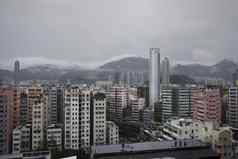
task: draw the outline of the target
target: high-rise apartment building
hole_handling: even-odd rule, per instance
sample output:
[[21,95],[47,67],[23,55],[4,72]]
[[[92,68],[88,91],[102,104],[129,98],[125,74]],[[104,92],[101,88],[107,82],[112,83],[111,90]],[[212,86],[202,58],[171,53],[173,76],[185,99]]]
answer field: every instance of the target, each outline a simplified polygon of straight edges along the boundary
[[35,99],[34,97],[34,102],[32,104],[32,150],[40,150],[44,148],[44,142],[45,138],[44,137],[46,129],[45,120],[45,116],[44,114],[45,110],[44,110],[45,108],[43,100],[43,97],[36,97]]
[[20,125],[25,125],[27,124],[28,114],[28,96],[26,91],[24,89],[22,92],[21,90],[19,97],[20,95],[20,111],[19,109],[20,115]]
[[165,121],[173,116],[174,116],[178,113],[176,112],[177,104],[175,91],[177,91],[172,87],[162,87],[161,94],[162,105],[161,110],[161,115],[162,121]]
[[19,124],[19,117],[20,113],[19,111],[20,105],[19,94],[16,87],[3,87],[1,88],[0,89],[0,134],[3,134],[1,135],[0,136],[0,153],[6,153],[10,151],[11,149],[11,136],[12,130],[18,126]]
[[15,88],[10,88],[13,94],[13,115],[14,113],[13,118],[13,128],[16,128],[20,123],[19,118],[20,120],[20,96],[18,88],[14,87]]
[[[65,117],[65,138],[64,145],[65,149],[77,149],[81,146],[89,146],[90,140],[89,142],[90,136],[89,137],[90,129],[90,124],[89,126],[90,120],[90,107],[89,102],[90,104],[89,96],[89,92],[87,95],[86,93],[86,98],[81,99],[82,94],[80,89],[77,87],[73,87],[71,88],[67,88],[65,91],[64,99]],[[81,103],[81,100],[83,100],[84,104]],[[81,112],[83,116],[81,118]],[[81,120],[82,118],[83,122]]]
[[125,109],[128,105],[128,89],[124,87],[112,87],[108,93],[107,95],[108,105],[109,103],[108,111],[109,119],[113,121],[122,121],[124,117],[124,111]]
[[161,111],[162,121],[165,121],[172,117],[176,117],[187,118],[192,117],[192,92],[194,88],[191,86],[185,86],[172,85],[168,86],[163,86],[161,90],[161,98],[162,102]]
[[192,97],[192,103],[193,115],[193,119],[201,121],[213,121],[219,123],[221,123],[221,102],[222,100],[220,94],[220,90],[217,88],[200,88],[202,89],[193,90]]
[[93,92],[93,96],[91,96],[91,112],[90,116],[91,120],[90,119],[91,132],[91,136],[94,138],[92,139],[91,137],[91,145],[94,144],[96,145],[101,144],[105,144],[106,142],[106,95],[103,93],[97,92]]
[[80,147],[89,147],[95,144],[105,144],[106,140],[106,103],[105,94],[88,90],[83,90],[78,87],[72,87],[66,89],[64,94],[65,102],[65,143],[64,147],[67,149],[77,149]]
[[152,111],[154,111],[154,108],[155,104],[159,102],[160,92],[160,49],[158,48],[150,48],[150,52],[149,67],[149,88],[150,94],[149,92],[150,98],[150,106],[152,107]]
[[165,57],[162,62],[162,85],[168,85],[170,82],[170,65],[168,57]]
[[227,118],[227,122],[230,127],[231,125],[232,130],[234,134],[234,139],[237,140],[238,140],[238,87],[231,87],[229,88],[228,97],[228,103]]
[[60,123],[63,124],[63,88],[55,86],[53,86],[49,88],[49,99],[48,116],[48,124],[56,124]]
[[35,99],[38,98],[42,98],[43,96],[43,92],[44,94],[43,88],[35,83],[32,86],[27,89],[27,101],[28,109],[27,107],[28,112],[27,113],[28,117],[27,118],[27,122],[30,124],[32,124],[32,108],[35,103]]
[[11,149],[11,135],[13,128],[13,104],[14,100],[13,95],[14,94],[12,90],[8,88],[0,88],[0,154],[5,154],[10,153]]
[[179,87],[177,91],[177,100],[178,104],[176,105],[178,105],[177,112],[177,116],[183,118],[188,118],[192,117],[192,91],[197,88],[187,86],[189,87]]

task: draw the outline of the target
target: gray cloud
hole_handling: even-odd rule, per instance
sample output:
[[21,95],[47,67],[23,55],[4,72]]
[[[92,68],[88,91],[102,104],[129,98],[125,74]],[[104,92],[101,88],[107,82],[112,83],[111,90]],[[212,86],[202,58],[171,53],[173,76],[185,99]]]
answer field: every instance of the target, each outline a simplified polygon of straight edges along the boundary
[[21,57],[21,59],[32,57],[36,59],[39,57],[54,61],[65,61],[84,65],[93,66],[97,65],[114,57],[124,56],[130,54],[141,56],[148,56],[148,47],[161,47],[161,56],[168,56],[173,61],[197,62],[209,64],[224,58],[231,58],[237,61],[238,55],[236,51],[238,47],[237,43],[238,39],[238,13],[237,9],[238,5],[238,0],[231,0],[227,1],[223,0],[182,0],[178,1],[156,0],[102,0],[98,1],[92,0],[42,0],[38,1],[28,0],[2,0],[0,3],[0,50],[1,58],[0,63],[5,64],[14,59]]

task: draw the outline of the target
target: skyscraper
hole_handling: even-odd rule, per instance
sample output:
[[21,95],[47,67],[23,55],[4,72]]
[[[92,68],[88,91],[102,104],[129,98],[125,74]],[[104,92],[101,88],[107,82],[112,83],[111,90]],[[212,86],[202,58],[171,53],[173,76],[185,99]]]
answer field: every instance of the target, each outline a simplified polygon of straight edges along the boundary
[[155,104],[159,102],[160,92],[160,49],[158,48],[150,48],[150,52],[149,67],[150,76],[149,83],[149,88],[150,94],[149,92],[150,98],[150,106],[152,109],[153,112]]
[[14,66],[14,71],[15,73],[20,72],[20,63],[17,59],[17,61],[15,61]]
[[170,75],[170,66],[168,57],[165,57],[163,61],[162,62],[162,84],[164,85],[168,85],[170,81],[170,77],[169,79]]
[[19,61],[15,61],[14,66],[14,76],[15,84],[18,84],[19,77],[20,67],[20,62]]

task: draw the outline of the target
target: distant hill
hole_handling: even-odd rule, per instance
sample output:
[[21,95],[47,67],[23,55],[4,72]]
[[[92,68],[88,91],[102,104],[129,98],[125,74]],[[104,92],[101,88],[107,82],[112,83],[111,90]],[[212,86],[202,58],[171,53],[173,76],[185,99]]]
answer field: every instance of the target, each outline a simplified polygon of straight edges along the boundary
[[128,57],[119,60],[110,62],[103,65],[98,68],[104,70],[122,71],[128,72],[133,71],[137,71],[146,72],[148,69],[148,59],[147,59],[140,57]]
[[203,78],[207,77],[212,78],[221,78],[225,80],[230,81],[232,80],[232,73],[234,73],[237,68],[238,70],[238,64],[230,60],[225,59],[212,66],[200,65],[196,64],[188,65],[178,65],[172,68],[172,73],[176,74],[185,75],[192,77],[199,77]]
[[[211,66],[196,64],[182,65],[180,64],[175,66],[171,68],[171,72],[172,74],[189,76],[189,77],[193,78],[197,77],[208,78],[221,78],[230,81],[232,78],[232,74],[237,68],[238,70],[238,64],[230,60],[224,59],[216,64]],[[148,71],[148,59],[144,58],[132,57],[128,57],[130,58],[125,58],[117,61],[113,61],[105,64],[100,67],[100,69],[106,70],[123,71],[128,71],[126,72],[133,71],[139,71],[143,72],[144,71]]]
[[[140,57],[129,57],[118,60],[110,62],[105,64],[101,66],[97,69],[91,70],[82,69],[81,67],[77,66],[64,67],[60,66],[46,64],[44,65],[37,65],[23,69],[22,69],[18,79],[22,80],[30,80],[34,79],[47,80],[54,80],[58,79],[63,80],[70,79],[77,80],[90,81],[103,80],[107,80],[110,73],[117,72],[148,72],[148,59]],[[194,78],[221,78],[226,80],[231,81],[232,77],[232,73],[238,68],[238,64],[230,60],[225,59],[212,66],[200,65],[201,64],[179,65],[174,66],[171,70],[172,75],[181,75],[178,76],[173,77],[178,80],[186,81],[186,80],[190,81]],[[14,80],[14,74],[12,71],[0,69],[0,80]]]
[[185,75],[180,75],[172,74],[174,75],[170,75],[170,82],[173,84],[185,85],[188,84],[196,84],[196,82],[194,81],[195,80]]
[[[18,79],[21,80],[32,80],[36,79],[43,80],[54,80],[58,79],[63,75],[68,72],[77,70],[80,68],[74,67],[69,67],[71,68],[57,66],[55,65],[46,64],[42,65],[37,65],[29,67],[22,69],[21,70],[18,76]],[[3,80],[13,80],[14,78],[14,72],[12,71],[0,69],[0,79]]]

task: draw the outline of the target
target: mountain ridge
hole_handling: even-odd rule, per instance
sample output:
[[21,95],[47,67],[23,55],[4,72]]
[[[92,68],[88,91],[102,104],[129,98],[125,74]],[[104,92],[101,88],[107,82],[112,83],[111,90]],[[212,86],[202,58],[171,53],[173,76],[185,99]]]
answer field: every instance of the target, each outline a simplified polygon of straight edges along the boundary
[[[95,69],[87,69],[83,68],[78,65],[66,66],[68,67],[54,65],[50,64],[40,64],[28,67],[21,70],[20,79],[24,80],[27,79],[44,79],[48,80],[55,79],[79,78],[76,76],[81,76],[80,79],[84,76],[86,76],[90,79],[96,79],[106,74],[102,72],[148,72],[149,61],[147,58],[139,57],[127,57],[118,60],[114,60],[110,62],[104,64]],[[230,82],[232,78],[232,74],[238,67],[238,63],[228,59],[224,59],[213,65],[191,64],[186,65],[178,64],[171,68],[171,74],[184,75],[188,76],[192,78],[221,78]],[[14,72],[8,70],[0,69],[0,79],[5,80],[14,79]],[[103,77],[99,79],[104,79]]]

